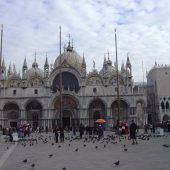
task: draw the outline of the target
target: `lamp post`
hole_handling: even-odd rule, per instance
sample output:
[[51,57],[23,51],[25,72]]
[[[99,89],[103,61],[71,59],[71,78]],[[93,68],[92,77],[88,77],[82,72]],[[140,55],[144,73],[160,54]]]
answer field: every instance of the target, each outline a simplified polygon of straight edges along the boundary
[[1,81],[1,77],[2,69],[1,71],[2,65],[1,66],[2,58],[2,50],[3,36],[3,23],[1,26],[1,39],[0,43],[1,41],[0,48],[0,79]]
[[59,65],[60,71],[60,125],[62,128],[62,74],[61,67],[62,69],[61,63],[62,65],[61,61],[62,63],[61,58],[61,26],[59,27],[60,31],[59,35],[60,39],[60,43],[59,43],[60,45],[59,49],[60,47],[60,61],[59,59],[60,63],[60,67]]
[[116,60],[116,71],[117,85],[117,94],[118,108],[118,116],[117,125],[117,129],[119,127],[120,115],[120,99],[119,86],[119,82],[118,67],[118,63],[117,48],[117,42],[116,29],[115,30],[115,46]]

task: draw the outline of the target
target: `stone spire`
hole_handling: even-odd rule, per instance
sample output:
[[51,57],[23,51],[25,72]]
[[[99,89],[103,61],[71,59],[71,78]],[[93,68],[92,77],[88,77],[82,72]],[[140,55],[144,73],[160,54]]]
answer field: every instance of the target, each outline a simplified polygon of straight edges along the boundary
[[27,64],[26,57],[25,57],[23,65],[23,68],[27,68]]
[[12,75],[12,73],[11,62],[8,69],[8,76]]
[[125,71],[124,62],[122,60],[121,71],[123,74]]
[[82,68],[86,68],[86,64],[84,56],[84,52],[83,54],[83,58],[82,63]]
[[6,68],[4,59],[3,57],[1,68],[1,79],[5,79],[6,77]]
[[46,60],[45,61],[44,68],[49,68],[48,60],[47,56],[47,52],[46,54]]
[[108,50],[108,59],[107,63],[108,65],[112,65],[112,63],[110,59],[110,54]]
[[22,69],[22,78],[25,79],[26,79],[26,74],[28,69],[27,64],[26,57],[25,57]]
[[131,67],[131,65],[130,60],[128,54],[127,55],[126,67],[132,68]]
[[13,73],[16,75],[17,74],[15,64],[13,64]]
[[83,58],[81,67],[82,71],[82,76],[83,78],[86,77],[86,64],[84,54],[83,52]]
[[48,78],[49,76],[49,66],[48,62],[47,53],[46,54],[46,58],[44,66],[44,78]]

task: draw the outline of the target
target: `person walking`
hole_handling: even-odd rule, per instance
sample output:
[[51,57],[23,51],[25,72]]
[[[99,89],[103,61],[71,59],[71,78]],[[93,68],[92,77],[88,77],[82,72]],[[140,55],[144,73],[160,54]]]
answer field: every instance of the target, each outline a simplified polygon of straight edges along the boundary
[[132,140],[132,144],[138,144],[136,137],[137,126],[135,122],[134,121],[133,119],[132,122],[130,126],[130,137]]

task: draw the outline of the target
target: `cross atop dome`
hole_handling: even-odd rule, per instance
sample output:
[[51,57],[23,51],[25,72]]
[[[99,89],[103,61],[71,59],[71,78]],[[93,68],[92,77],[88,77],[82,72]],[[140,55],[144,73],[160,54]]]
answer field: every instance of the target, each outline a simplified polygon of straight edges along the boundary
[[72,48],[71,46],[70,37],[70,33],[69,35],[69,39],[67,49],[66,47],[67,52],[72,52],[73,50],[73,39],[72,42]]

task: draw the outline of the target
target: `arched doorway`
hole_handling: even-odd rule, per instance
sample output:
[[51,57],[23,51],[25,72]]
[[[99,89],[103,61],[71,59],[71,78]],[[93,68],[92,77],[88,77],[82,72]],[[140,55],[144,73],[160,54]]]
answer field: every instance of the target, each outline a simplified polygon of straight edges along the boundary
[[9,103],[5,105],[3,111],[4,113],[3,117],[7,119],[7,126],[16,127],[17,127],[17,126],[19,119],[19,111],[20,113],[19,108],[19,106],[17,104],[13,103]]
[[54,102],[54,108],[56,111],[57,124],[60,126],[63,125],[61,126],[68,127],[75,127],[79,126],[79,122],[78,109],[78,105],[76,100],[73,96],[67,95],[63,95],[62,98],[62,112],[60,115],[60,97],[58,96],[56,100]]
[[39,126],[41,126],[41,122],[40,121],[42,113],[42,108],[41,104],[37,101],[31,101],[27,104],[26,108],[27,116],[27,120],[30,125],[31,123],[31,125],[34,130]]
[[164,115],[162,121],[165,122],[169,120],[170,120],[170,116],[168,115]]
[[99,100],[95,100],[90,103],[89,108],[89,124],[92,128],[93,127],[97,124],[95,124],[96,120],[101,118],[106,119],[106,109],[104,104],[101,100],[97,99]]
[[129,109],[128,105],[125,101],[121,100],[120,101],[120,111],[118,116],[118,101],[117,100],[113,102],[111,106],[112,114],[113,119],[115,124],[116,124],[118,119],[119,117],[121,121],[122,120],[128,121],[128,115]]
[[66,127],[70,127],[72,123],[71,120],[72,122],[72,115],[71,111],[67,110],[63,110],[62,115],[62,122],[64,129]]

